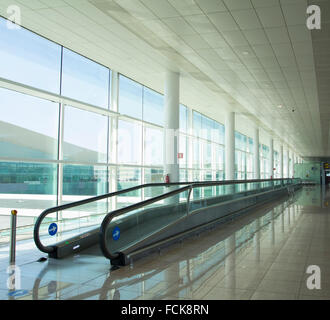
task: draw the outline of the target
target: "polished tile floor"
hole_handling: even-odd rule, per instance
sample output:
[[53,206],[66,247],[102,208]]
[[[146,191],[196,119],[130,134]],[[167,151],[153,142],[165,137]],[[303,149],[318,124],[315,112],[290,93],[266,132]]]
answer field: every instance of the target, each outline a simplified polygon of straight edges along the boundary
[[[290,300],[295,299],[330,299],[330,206],[330,190],[323,190],[319,187],[305,187],[291,198],[265,205],[259,210],[236,219],[160,252],[134,262],[129,266],[110,271],[109,262],[94,248],[75,256],[61,260],[48,259],[45,263],[36,261],[45,255],[37,251],[30,240],[18,244],[17,253],[16,288],[7,289],[13,282],[13,276],[8,267],[8,247],[0,247],[0,299],[55,300],[107,299],[138,300],[185,299],[189,300],[254,299]],[[309,289],[307,284],[315,274],[307,273],[308,266],[319,266],[321,289]]]

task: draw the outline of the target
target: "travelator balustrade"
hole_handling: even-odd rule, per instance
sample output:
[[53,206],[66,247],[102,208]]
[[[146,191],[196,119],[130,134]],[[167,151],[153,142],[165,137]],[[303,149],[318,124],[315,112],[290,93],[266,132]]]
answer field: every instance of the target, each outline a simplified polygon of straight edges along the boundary
[[[201,241],[195,251],[189,252],[185,252],[185,261],[188,267],[185,269],[187,281],[178,285],[177,290],[183,290],[202,280],[207,273],[218,269],[220,264],[224,263],[227,256],[238,250],[245,248],[254,241],[254,236],[263,230],[269,225],[274,225],[274,221],[284,214],[283,211],[290,207],[297,199],[292,197],[283,203],[278,204],[267,209],[267,213],[260,212],[244,226],[238,225],[232,225],[231,234],[235,234],[235,244],[234,248],[226,248],[230,246],[225,243],[232,235],[224,235],[220,238],[211,237],[208,241]],[[78,300],[90,298],[103,300],[108,297],[119,300],[121,288],[142,283],[147,283],[149,279],[162,277],[167,271],[168,265],[160,265],[148,264],[144,266],[144,272],[137,278],[135,269],[127,269],[125,274],[119,273],[111,273],[104,279],[104,283],[98,288],[86,288],[86,291],[75,293],[71,290],[73,295],[65,298],[72,300]],[[47,273],[52,273],[58,271],[58,264],[50,261],[40,272],[34,283],[32,291],[32,299],[37,300],[41,299],[46,295],[50,296],[56,292],[56,283],[52,280],[48,280]],[[157,299],[164,299],[169,293],[161,289],[157,295]],[[57,292],[60,294],[72,285],[71,283],[64,283],[62,288]],[[189,271],[190,262],[194,268],[194,276],[192,279]],[[196,259],[196,256],[203,254],[204,259]],[[286,227],[285,231],[288,237],[290,229]],[[283,241],[274,237],[273,241]],[[76,265],[78,273],[80,266]],[[169,288],[172,292],[173,287]],[[151,282],[154,284],[158,282]]]
[[[34,240],[37,247],[51,257],[60,258],[75,253],[99,243],[102,253],[114,264],[127,264],[133,255],[132,252],[139,252],[155,243],[171,238],[176,235],[189,233],[189,231],[216,221],[242,209],[267,201],[277,195],[288,194],[288,190],[292,190],[301,184],[299,179],[266,179],[262,180],[214,181],[203,182],[161,183],[146,184],[78,201],[47,209],[41,213],[36,222],[34,229]],[[144,200],[140,201],[142,195]]]

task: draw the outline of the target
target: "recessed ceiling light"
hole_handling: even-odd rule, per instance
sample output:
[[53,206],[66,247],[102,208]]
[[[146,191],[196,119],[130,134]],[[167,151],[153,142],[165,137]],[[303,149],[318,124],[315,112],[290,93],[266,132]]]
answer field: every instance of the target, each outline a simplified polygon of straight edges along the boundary
[[278,108],[282,109],[280,108],[284,107],[282,105],[278,105]]
[[245,55],[249,55],[249,52],[247,51],[243,51],[242,54]]

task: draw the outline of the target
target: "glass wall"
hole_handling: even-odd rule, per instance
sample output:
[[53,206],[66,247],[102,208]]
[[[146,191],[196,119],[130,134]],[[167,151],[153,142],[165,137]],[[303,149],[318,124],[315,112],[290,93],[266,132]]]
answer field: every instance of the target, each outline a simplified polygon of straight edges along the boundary
[[118,109],[119,113],[138,119],[142,120],[142,113],[143,87],[142,85],[130,79],[120,75],[119,78],[119,96],[118,105],[119,105]]
[[280,161],[280,157],[279,152],[274,150],[274,169],[276,170],[273,170],[274,174],[273,175],[274,178],[281,178],[281,174]]
[[[119,94],[118,103],[120,116],[118,122],[118,142],[117,161],[121,166],[119,169],[117,188],[126,188],[145,183],[150,183],[163,182],[163,153],[164,135],[163,131],[164,107],[164,100],[163,95],[132,80],[122,75],[119,75]],[[135,203],[147,197],[153,196],[148,190],[145,195],[142,191],[138,191],[119,197],[119,202],[121,206],[130,203]]]
[[65,105],[64,110],[63,148],[63,159],[69,161],[100,163],[105,163],[107,160],[107,148],[108,126],[108,120],[105,116],[91,112],[75,108]]
[[293,175],[292,164],[292,160],[293,159],[289,158],[289,177],[291,178]]
[[288,172],[287,170],[288,168],[288,161],[287,152],[284,151],[283,154],[283,177],[286,178],[288,177],[288,173],[287,175]]
[[14,208],[19,210],[21,215],[33,215],[36,211],[40,213],[44,209],[56,205],[57,195],[57,187],[58,165],[56,161],[58,157],[58,136],[59,114],[59,105],[52,102],[5,89],[0,88],[0,214],[5,215],[10,214],[10,210]]
[[58,134],[59,112],[59,105],[55,103],[16,92],[0,88],[0,158],[7,158],[56,160],[58,155]]
[[[163,181],[163,151],[164,99],[163,95],[122,75],[114,74],[110,69],[83,56],[39,36],[23,28],[15,29],[7,29],[7,21],[0,17],[0,58],[1,64],[0,77],[31,87],[34,97],[0,87],[0,197],[1,205],[7,213],[13,205],[11,201],[28,197],[23,206],[30,209],[38,208],[43,209],[61,202],[66,202],[134,186],[138,184]],[[118,81],[118,113],[112,112],[111,81]],[[135,194],[117,199],[117,205],[123,205],[126,200],[135,202],[147,196],[135,191]],[[62,97],[75,100],[73,105],[65,105],[59,97],[55,103],[52,96],[47,97],[47,93],[56,93]],[[186,114],[179,114],[186,119]],[[35,216],[41,212],[34,211]]]
[[[180,105],[180,124],[179,147],[179,152],[180,180],[183,181],[224,180],[224,126],[221,124],[195,111],[189,110],[185,105]],[[191,118],[191,130],[189,130],[189,113]]]
[[61,56],[61,46],[39,36],[23,28],[7,28],[8,21],[0,17],[0,58],[1,64],[0,73],[0,77],[50,92],[60,94],[60,78]]
[[252,179],[253,177],[253,139],[246,136],[236,131],[235,132],[235,179],[239,180]]
[[[98,63],[24,29],[10,29],[6,27],[6,20],[0,18],[0,77],[18,83],[18,92],[0,87],[0,205],[2,212],[10,212],[10,208],[22,206],[26,215],[39,215],[41,210],[63,202],[69,202],[146,183],[163,181],[164,119],[164,99],[163,95]],[[181,104],[180,109],[179,152],[180,181],[223,180],[225,165],[225,129],[224,125]],[[235,137],[235,179],[251,179],[253,175],[253,139],[236,132]],[[116,205],[120,206],[153,196],[150,192],[136,192],[116,198]],[[268,171],[269,148],[261,145],[261,177],[265,176]],[[111,87],[114,81],[118,86],[118,96],[111,97]],[[30,86],[32,95],[23,94],[24,86]],[[110,102],[117,99],[118,111]]]
[[249,179],[253,179],[254,177],[254,165],[253,161],[254,149],[254,143],[252,138],[248,137],[248,142],[247,146],[246,159],[247,163],[246,164],[246,178]]
[[263,179],[270,179],[270,174],[269,176],[270,169],[269,171],[270,155],[270,151],[269,147],[263,144],[259,144],[260,160],[260,178]]
[[63,47],[62,85],[61,88],[61,94],[67,97],[107,109],[109,105],[109,98],[110,70],[107,68]]

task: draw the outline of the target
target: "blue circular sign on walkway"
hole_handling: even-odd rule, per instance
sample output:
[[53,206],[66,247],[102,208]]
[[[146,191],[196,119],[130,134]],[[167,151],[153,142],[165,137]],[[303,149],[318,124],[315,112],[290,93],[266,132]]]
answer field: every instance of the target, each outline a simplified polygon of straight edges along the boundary
[[30,292],[27,290],[14,290],[16,291],[12,291],[8,293],[8,296],[13,297],[20,297],[28,294]]
[[57,233],[58,227],[56,223],[53,223],[49,226],[48,231],[49,235],[52,236],[53,236]]
[[117,241],[120,237],[120,231],[119,227],[115,227],[112,233],[112,237],[114,241]]

